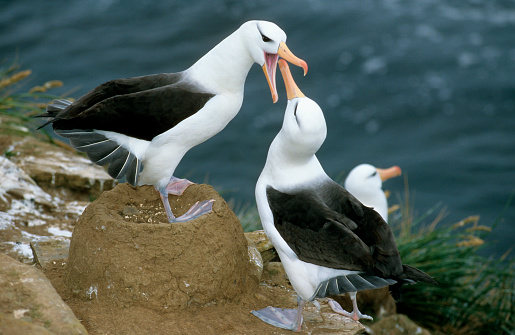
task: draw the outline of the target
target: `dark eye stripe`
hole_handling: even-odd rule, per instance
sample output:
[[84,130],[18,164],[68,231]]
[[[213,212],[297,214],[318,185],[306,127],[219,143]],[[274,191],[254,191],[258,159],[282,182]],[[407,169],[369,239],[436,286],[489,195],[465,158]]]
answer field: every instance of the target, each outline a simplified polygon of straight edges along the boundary
[[266,36],[262,34],[261,33],[262,39],[264,42],[269,42],[272,40]]

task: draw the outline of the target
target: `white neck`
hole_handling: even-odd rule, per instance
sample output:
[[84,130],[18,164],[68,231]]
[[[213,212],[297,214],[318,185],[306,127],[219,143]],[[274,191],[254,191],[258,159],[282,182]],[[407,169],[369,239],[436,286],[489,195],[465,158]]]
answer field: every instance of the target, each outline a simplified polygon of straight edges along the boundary
[[188,79],[201,82],[205,89],[215,93],[222,93],[227,92],[231,93],[243,91],[245,81],[248,73],[254,62],[248,51],[246,50],[244,41],[242,41],[240,32],[236,31],[223,40],[194,64],[187,70]]
[[274,142],[271,146],[263,172],[265,174],[271,179],[270,181],[280,189],[285,190],[293,188],[297,185],[300,185],[314,181],[329,178],[315,155],[300,156],[292,157],[290,155],[286,156],[282,150],[275,150]]

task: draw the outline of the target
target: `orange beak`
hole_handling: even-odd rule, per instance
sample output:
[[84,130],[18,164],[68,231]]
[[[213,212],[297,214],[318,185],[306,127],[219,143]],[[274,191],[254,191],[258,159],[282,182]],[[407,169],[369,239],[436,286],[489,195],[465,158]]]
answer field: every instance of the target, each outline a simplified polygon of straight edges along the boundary
[[402,174],[401,168],[397,166],[395,166],[385,169],[376,168],[378,169],[376,169],[382,181],[384,181],[394,177],[398,176]]
[[288,64],[285,60],[281,59],[279,61],[279,66],[285,85],[287,93],[287,96],[288,100],[292,100],[295,98],[301,98],[306,96],[300,91],[300,90],[296,84],[291,74]]
[[278,101],[278,96],[276,86],[276,69],[279,56],[280,57],[287,61],[304,69],[304,75],[306,75],[308,70],[307,63],[301,59],[295,56],[288,48],[284,42],[281,42],[278,49],[277,54],[269,54],[265,53],[265,62],[262,68],[268,83],[271,91],[272,97],[274,103]]

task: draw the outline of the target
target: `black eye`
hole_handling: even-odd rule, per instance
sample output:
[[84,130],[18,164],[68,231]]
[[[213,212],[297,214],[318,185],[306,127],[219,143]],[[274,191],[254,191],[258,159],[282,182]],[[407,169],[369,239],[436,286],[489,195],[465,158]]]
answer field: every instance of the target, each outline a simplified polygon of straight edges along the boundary
[[262,34],[261,33],[262,39],[264,42],[269,42],[272,40],[266,36]]
[[374,171],[373,175],[372,173],[370,177],[373,177],[377,175],[377,171]]

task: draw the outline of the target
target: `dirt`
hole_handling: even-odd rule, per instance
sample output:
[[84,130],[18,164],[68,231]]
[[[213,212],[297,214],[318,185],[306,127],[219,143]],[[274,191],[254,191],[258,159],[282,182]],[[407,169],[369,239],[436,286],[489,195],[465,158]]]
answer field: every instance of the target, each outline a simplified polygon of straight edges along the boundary
[[[136,305],[160,310],[179,309],[192,304],[207,304],[233,298],[242,293],[246,285],[251,284],[247,243],[240,222],[227,204],[211,186],[195,184],[189,187],[183,195],[169,197],[172,209],[177,215],[183,214],[198,200],[214,200],[212,212],[187,222],[167,223],[160,199],[152,186],[133,187],[127,184],[120,184],[112,190],[105,192],[84,211],[75,227],[70,246],[66,283],[72,290],[85,299],[110,300],[119,307]],[[126,215],[127,208],[131,208],[136,214]],[[159,215],[149,215],[157,210]]]
[[[107,192],[88,207],[75,227],[68,260],[58,261],[43,270],[63,299],[91,334],[292,334],[292,332],[269,326],[249,312],[271,306],[296,309],[296,294],[282,272],[275,270],[265,271],[261,280],[250,274],[247,245],[241,225],[225,202],[209,185],[192,185],[180,198],[170,196],[171,209],[180,215],[197,200],[215,199],[213,212],[187,223],[162,223],[167,220],[158,196],[152,187],[134,188],[125,184]],[[305,320],[301,334],[334,333],[333,331],[320,331],[320,325],[325,323],[315,306],[305,308]],[[353,328],[362,326],[342,316],[337,322],[351,322]],[[323,309],[329,308],[323,302]]]
[[[291,332],[267,325],[250,313],[251,310],[264,308],[269,305],[278,306],[285,308],[295,308],[294,292],[279,286],[275,286],[271,281],[264,281],[262,285],[257,285],[249,282],[242,294],[232,299],[202,306],[196,304],[192,304],[183,309],[167,312],[139,306],[125,307],[118,307],[113,302],[92,300],[87,302],[73,295],[64,282],[66,263],[60,263],[45,271],[45,275],[49,278],[57,291],[92,335],[109,334],[222,334],[291,334]],[[308,325],[304,325],[304,334],[307,334]]]

